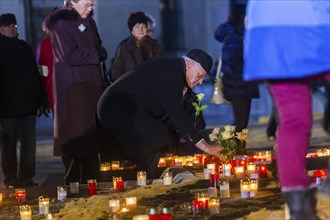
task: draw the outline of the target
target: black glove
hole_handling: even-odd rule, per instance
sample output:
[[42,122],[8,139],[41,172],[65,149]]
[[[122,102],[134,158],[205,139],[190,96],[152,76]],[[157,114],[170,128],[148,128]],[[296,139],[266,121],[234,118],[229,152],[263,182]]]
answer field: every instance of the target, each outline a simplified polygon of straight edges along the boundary
[[48,98],[44,98],[42,101],[42,102],[38,109],[37,116],[39,117],[43,114],[47,117],[49,117],[50,111],[49,103],[47,99]]
[[102,62],[106,60],[108,56],[107,52],[105,48],[101,46],[100,46],[96,48],[99,56],[100,57],[100,61]]

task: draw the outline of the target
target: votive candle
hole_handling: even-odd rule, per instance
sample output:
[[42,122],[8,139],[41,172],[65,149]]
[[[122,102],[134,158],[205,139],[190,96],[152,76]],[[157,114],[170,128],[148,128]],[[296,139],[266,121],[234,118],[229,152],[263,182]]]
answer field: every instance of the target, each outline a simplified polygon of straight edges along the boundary
[[234,167],[234,169],[236,178],[242,179],[243,177],[244,179],[244,166],[238,166]]
[[118,170],[120,167],[120,162],[118,161],[113,161],[112,160],[111,165],[112,170]]
[[199,214],[203,212],[203,201],[195,200],[193,200],[193,210],[194,214]]
[[257,195],[258,189],[258,180],[256,179],[250,179],[250,197],[253,197]]
[[232,167],[230,163],[225,163],[227,164],[223,164],[224,177],[225,176],[231,176],[231,169]]
[[253,173],[257,172],[256,171],[256,165],[254,163],[250,162],[249,162],[247,166],[247,172],[249,176]]
[[19,189],[15,189],[15,196],[17,200],[18,204],[24,203],[26,200],[26,193],[25,189],[21,189],[23,188]]
[[87,179],[88,194],[90,196],[96,195],[97,183],[96,179],[89,179],[88,181]]
[[124,181],[123,180],[120,180],[116,181],[116,192],[124,192]]
[[202,201],[203,203],[203,209],[207,209],[208,207],[209,200],[210,198],[208,194],[206,193],[198,193],[197,195],[197,199],[198,201]]
[[172,172],[165,172],[163,177],[163,181],[164,185],[171,185],[172,183]]
[[227,179],[221,179],[219,183],[220,193],[220,197],[223,198],[230,198],[230,191],[229,180]]
[[135,209],[137,204],[137,198],[135,197],[127,197],[125,198],[126,202],[126,207],[130,210]]
[[47,215],[49,212],[49,198],[47,197],[41,196],[38,198],[39,204],[39,214],[43,215]]
[[267,178],[267,170],[268,170],[266,165],[264,164],[262,164],[258,166],[258,171],[260,179],[261,178]]
[[66,199],[67,195],[67,191],[66,187],[62,186],[58,186],[57,189],[57,199],[60,201],[62,201]]
[[245,180],[241,180],[240,183],[241,198],[249,198],[250,196],[250,183],[249,179],[243,179]]
[[27,205],[23,205],[19,207],[21,220],[32,220],[32,211],[31,206]]
[[217,187],[215,188],[219,187],[219,174],[217,173],[215,174],[211,174],[210,177],[210,187]]
[[220,200],[217,198],[210,198],[209,207],[210,214],[219,214],[220,212]]
[[120,209],[120,200],[116,199],[110,199],[109,202],[110,214],[113,214],[119,211]]
[[147,180],[146,175],[146,171],[138,171],[137,174],[137,185],[139,186],[143,186],[147,185],[146,182],[146,178]]
[[113,185],[114,189],[116,189],[116,185],[117,181],[121,181],[122,179],[122,177],[117,177],[113,176]]

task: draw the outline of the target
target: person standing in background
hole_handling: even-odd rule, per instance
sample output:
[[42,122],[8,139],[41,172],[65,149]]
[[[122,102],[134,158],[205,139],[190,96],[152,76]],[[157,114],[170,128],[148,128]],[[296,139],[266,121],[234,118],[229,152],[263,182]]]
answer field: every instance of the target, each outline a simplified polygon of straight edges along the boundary
[[101,46],[101,42],[95,22],[92,16],[94,4],[94,0],[71,0],[69,6],[55,11],[48,16],[45,21],[46,27],[51,32],[52,44],[54,52],[54,123],[54,156],[62,156],[66,170],[64,179],[66,183],[75,182],[86,183],[87,179],[91,179],[98,178],[99,166],[98,147],[95,116],[97,103],[104,89],[101,72],[100,63],[107,59],[107,51]]
[[[39,185],[33,182],[33,178],[35,174],[36,150],[36,115],[45,114],[48,118],[48,105],[45,91],[43,89],[42,81],[39,73],[38,68],[32,48],[23,40],[18,39],[17,26],[16,18],[14,14],[9,13],[0,15],[0,145],[3,171],[5,176],[4,183],[8,188],[17,187],[29,187]],[[20,159],[18,164],[17,157],[17,142],[20,141]]]
[[[312,82],[319,79],[323,79],[330,83],[330,5],[328,0],[315,1],[311,0],[301,1],[284,1],[270,0],[266,1],[250,0],[247,9],[247,17],[245,53],[244,80],[267,80],[278,112],[279,122],[276,139],[276,146],[277,165],[281,189],[284,194],[285,201],[288,206],[290,214],[290,219],[305,219],[312,220],[317,219],[316,206],[317,201],[315,195],[317,190],[316,186],[306,172],[308,146],[312,127]],[[326,185],[329,189],[329,180]]]
[[134,69],[137,66],[146,61],[156,58],[161,58],[164,56],[164,52],[162,48],[157,41],[153,39],[147,35],[147,17],[143,12],[139,11],[131,14],[128,19],[127,24],[131,34],[130,36],[122,41],[117,48],[115,55],[114,61],[111,70],[111,74],[113,82],[122,76],[127,72]]
[[214,33],[216,40],[223,44],[222,51],[222,64],[221,71],[223,74],[222,78],[224,98],[230,101],[232,106],[234,117],[233,125],[237,126],[235,130],[239,132],[248,127],[252,98],[259,98],[259,92],[258,83],[254,82],[247,82],[243,80],[243,70],[244,60],[243,56],[244,42],[243,35],[244,37],[244,22],[246,5],[242,4],[234,4],[231,9],[228,17],[228,21],[220,25]]
[[150,37],[152,37],[153,31],[154,31],[157,24],[156,25],[156,21],[154,17],[146,13],[145,14],[147,18],[147,35]]

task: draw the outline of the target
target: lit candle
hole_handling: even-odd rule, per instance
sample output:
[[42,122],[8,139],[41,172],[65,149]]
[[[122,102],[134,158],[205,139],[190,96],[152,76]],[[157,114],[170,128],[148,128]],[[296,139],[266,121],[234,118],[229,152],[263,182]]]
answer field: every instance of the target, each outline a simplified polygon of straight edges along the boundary
[[90,196],[96,195],[97,183],[96,179],[89,179],[88,181],[87,179],[88,194]]
[[113,214],[119,211],[120,209],[120,200],[116,199],[110,199],[109,202],[110,214]]
[[39,202],[39,214],[44,215],[46,216],[49,212],[49,198],[47,197],[41,196],[38,198]]
[[175,167],[179,167],[183,166],[182,159],[180,158],[175,158]]
[[171,185],[172,183],[172,172],[168,171],[164,173],[163,180],[163,184],[166,185]]
[[208,163],[206,166],[206,168],[211,170],[211,173],[215,173],[216,168],[215,170],[215,164],[213,163]]
[[200,168],[201,166],[200,160],[195,158],[194,160],[193,158],[193,168]]
[[118,161],[113,161],[112,160],[111,165],[112,170],[118,170],[120,166],[120,162]]
[[256,179],[250,179],[250,197],[253,197],[257,195],[258,189],[258,180]]
[[137,198],[135,197],[127,197],[125,198],[126,202],[126,205],[129,210],[135,209],[137,204]]
[[116,183],[117,181],[121,181],[122,179],[122,177],[117,177],[113,176],[113,186],[115,190],[116,188]]
[[143,215],[135,215],[133,216],[133,220],[150,220],[150,219],[149,215],[145,214]]
[[215,173],[217,174],[211,174],[210,177],[210,187],[216,187],[216,189],[219,185],[219,174]]
[[124,181],[122,180],[117,180],[116,183],[116,192],[124,192]]
[[256,165],[254,163],[250,162],[249,162],[247,166],[247,172],[249,176],[253,173],[257,172],[256,171]]
[[230,163],[225,163],[227,164],[223,164],[224,177],[225,176],[231,176],[231,169],[232,167]]
[[0,205],[2,203],[3,195],[4,194],[0,193]]
[[79,192],[79,182],[70,182],[70,192],[73,194],[78,194]]
[[209,203],[210,197],[208,193],[198,193],[197,195],[197,199],[198,201],[202,201],[203,203],[203,209],[207,209],[209,207]]
[[327,174],[327,170],[323,169],[325,170],[318,170],[313,172],[313,174],[314,182],[319,185],[321,184],[323,178],[326,178]]
[[15,196],[19,205],[24,203],[26,200],[26,193],[25,189],[15,189]]
[[240,183],[241,198],[249,198],[250,196],[250,181],[247,179],[243,180],[241,180]]
[[19,207],[20,210],[20,214],[21,220],[32,220],[32,211],[31,206],[27,205],[23,205]]
[[203,212],[203,201],[195,200],[193,200],[193,210],[194,214],[199,214]]
[[209,207],[210,214],[219,214],[220,212],[220,200],[216,198],[210,198]]
[[221,179],[219,183],[220,193],[220,197],[223,198],[230,198],[230,190],[229,183],[228,179]]
[[60,201],[62,201],[66,199],[67,195],[67,190],[65,186],[58,186],[57,189],[57,199]]
[[210,179],[211,170],[206,168],[202,169],[204,170],[204,179],[208,180],[209,179]]
[[137,185],[140,186],[145,186],[146,184],[146,172],[144,171],[138,171],[137,174]]
[[243,179],[244,177],[244,166],[238,166],[234,167],[234,169],[236,178]]
[[110,162],[102,162],[100,165],[100,169],[101,179],[104,183],[105,182],[109,181],[110,172],[111,168],[111,166]]
[[164,158],[160,158],[159,162],[158,163],[158,167],[166,167],[166,163]]
[[267,170],[268,170],[266,165],[264,164],[262,164],[258,166],[258,171],[260,179],[261,178],[267,178]]

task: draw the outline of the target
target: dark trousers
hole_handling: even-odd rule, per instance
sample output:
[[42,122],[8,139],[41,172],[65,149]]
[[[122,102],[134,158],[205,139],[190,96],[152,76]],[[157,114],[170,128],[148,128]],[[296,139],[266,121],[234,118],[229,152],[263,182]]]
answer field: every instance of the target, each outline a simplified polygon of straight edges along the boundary
[[[18,179],[21,183],[25,183],[30,182],[35,174],[36,146],[36,116],[34,115],[27,116],[11,118],[0,119],[0,145],[2,161],[2,166],[5,177],[4,183],[6,184],[14,180]],[[18,170],[17,153],[17,143],[19,139],[21,144],[20,153],[20,157],[19,168]]]
[[251,105],[251,99],[235,98],[234,98],[230,100],[231,102],[232,107],[234,116],[234,121],[233,125],[237,126],[236,127],[236,131],[239,132],[243,129],[247,128],[249,120]]
[[147,177],[147,179],[156,179],[160,177],[161,176],[157,176],[157,168],[160,157],[166,152],[168,152],[168,147],[165,147],[161,149],[160,150],[145,154],[144,154],[137,158],[137,171],[146,171]]
[[66,170],[65,173],[64,180],[66,185],[69,185],[70,182],[78,182],[82,184],[87,184],[87,180],[90,179],[94,179],[99,180],[99,175],[100,163],[98,155],[92,155],[88,156],[82,156],[62,157],[62,159]]

